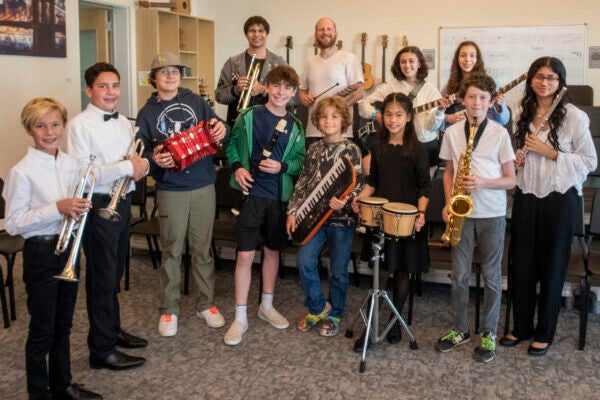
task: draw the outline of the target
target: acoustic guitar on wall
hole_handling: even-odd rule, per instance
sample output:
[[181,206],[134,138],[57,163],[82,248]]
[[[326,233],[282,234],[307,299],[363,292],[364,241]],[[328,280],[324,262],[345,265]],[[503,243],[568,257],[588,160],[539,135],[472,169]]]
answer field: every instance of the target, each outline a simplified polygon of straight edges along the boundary
[[382,83],[386,83],[386,51],[388,44],[388,35],[383,34],[385,35],[382,35],[382,76],[381,81]]
[[286,62],[289,66],[290,60],[290,50],[293,49],[293,37],[290,35],[286,37],[286,41],[285,45],[286,49]]
[[362,32],[361,37],[361,63],[363,71],[363,76],[364,80],[363,87],[366,91],[372,88],[374,84],[374,80],[371,71],[371,65],[365,62],[365,49],[367,37],[367,33]]

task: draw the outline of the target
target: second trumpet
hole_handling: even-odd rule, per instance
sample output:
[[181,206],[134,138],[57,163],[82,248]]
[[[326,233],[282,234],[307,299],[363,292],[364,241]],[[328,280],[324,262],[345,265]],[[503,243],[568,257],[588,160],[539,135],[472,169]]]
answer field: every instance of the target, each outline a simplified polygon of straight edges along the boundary
[[249,81],[247,89],[241,92],[237,108],[238,112],[248,107],[250,100],[253,87],[258,78],[260,73],[261,65],[259,62],[255,62],[256,53],[252,57],[248,71],[246,77]]
[[[116,211],[119,200],[126,198],[128,189],[130,185],[132,177],[130,176],[126,176],[114,181],[111,192],[111,199],[107,207],[98,210],[98,214],[101,218],[113,221],[118,221],[121,219],[121,215]],[[145,148],[141,139],[137,139],[134,143],[133,138],[127,156],[126,154],[126,159],[133,156],[141,157]]]

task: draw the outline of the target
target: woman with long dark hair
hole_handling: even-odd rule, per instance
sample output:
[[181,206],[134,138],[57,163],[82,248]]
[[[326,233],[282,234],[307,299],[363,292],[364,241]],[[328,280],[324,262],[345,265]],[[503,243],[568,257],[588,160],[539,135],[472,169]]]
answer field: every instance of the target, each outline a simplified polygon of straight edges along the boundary
[[[457,94],[465,80],[472,75],[487,75],[480,48],[475,42],[467,40],[460,43],[455,51],[451,65],[450,75],[447,84],[441,91],[443,95]],[[509,122],[510,114],[506,105],[504,104],[502,95],[496,95],[494,99],[493,105],[489,108],[487,117],[503,126]],[[465,118],[464,107],[461,102],[456,102],[451,106],[445,109],[445,123],[442,130],[455,123]]]
[[[534,61],[529,70],[524,97],[521,102],[522,111],[517,123],[517,164],[518,169],[517,184],[512,213],[512,284],[514,319],[514,330],[500,340],[502,346],[514,346],[523,340],[534,338],[527,352],[533,356],[544,356],[554,339],[561,302],[561,293],[568,264],[576,217],[583,184],[588,174],[596,168],[597,157],[589,128],[589,118],[585,113],[569,103],[566,96],[558,100],[557,95],[566,84],[566,71],[562,62],[555,57],[543,57]],[[536,283],[540,281],[537,324],[533,325],[536,306]],[[547,116],[555,104],[554,110]]]

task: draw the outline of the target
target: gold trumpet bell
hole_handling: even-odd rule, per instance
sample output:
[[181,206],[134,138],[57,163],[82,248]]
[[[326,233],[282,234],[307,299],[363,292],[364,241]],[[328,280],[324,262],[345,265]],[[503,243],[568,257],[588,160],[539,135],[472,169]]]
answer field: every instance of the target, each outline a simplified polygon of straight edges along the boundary
[[466,217],[472,212],[473,208],[473,201],[468,195],[464,194],[459,194],[452,197],[450,201],[449,208],[449,213],[450,213],[457,217]]
[[79,281],[75,272],[75,266],[71,264],[67,264],[63,270],[59,275],[55,275],[54,278],[65,281],[72,282],[77,282]]

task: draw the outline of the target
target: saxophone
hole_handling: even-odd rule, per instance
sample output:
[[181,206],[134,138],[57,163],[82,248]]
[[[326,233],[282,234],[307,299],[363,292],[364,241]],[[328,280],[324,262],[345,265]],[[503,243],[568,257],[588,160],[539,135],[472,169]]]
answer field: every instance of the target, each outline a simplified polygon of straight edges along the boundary
[[477,121],[475,117],[471,123],[469,136],[466,149],[461,154],[459,160],[451,198],[448,207],[448,221],[445,231],[442,236],[442,240],[445,245],[453,247],[457,245],[461,239],[462,228],[464,223],[464,218],[472,212],[473,208],[473,204],[472,200],[469,196],[470,193],[463,189],[463,178],[471,173],[471,156],[473,149],[473,142],[477,126]]

